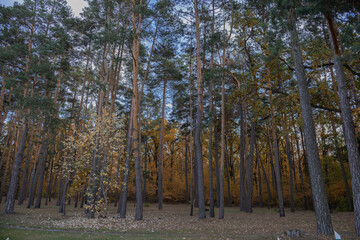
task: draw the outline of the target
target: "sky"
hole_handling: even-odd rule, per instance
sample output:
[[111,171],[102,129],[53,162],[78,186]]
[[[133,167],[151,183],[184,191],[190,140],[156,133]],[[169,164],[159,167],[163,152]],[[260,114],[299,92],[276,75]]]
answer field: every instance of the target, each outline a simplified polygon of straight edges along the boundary
[[[73,12],[75,16],[80,16],[78,15],[82,12],[82,8],[88,6],[88,3],[86,1],[82,0],[67,0],[68,4],[72,9]],[[15,0],[0,0],[0,4],[7,6],[12,6],[15,1]],[[23,1],[21,0],[16,0],[16,1],[20,3]]]

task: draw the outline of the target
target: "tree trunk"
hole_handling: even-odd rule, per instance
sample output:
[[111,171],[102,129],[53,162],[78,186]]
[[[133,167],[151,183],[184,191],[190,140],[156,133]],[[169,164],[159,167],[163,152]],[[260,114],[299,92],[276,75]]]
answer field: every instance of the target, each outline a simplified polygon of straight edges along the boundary
[[317,233],[329,235],[333,233],[332,223],[327,199],[325,189],[322,173],[316,138],[316,135],[310,98],[310,96],[306,80],[305,70],[303,64],[300,46],[298,40],[298,36],[296,26],[295,9],[289,7],[289,14],[288,18],[293,58],[294,59],[296,76],[298,82],[300,97],[300,104],[304,127],[306,152],[307,159],[309,168],[309,172],[314,206],[317,222]]
[[336,155],[338,160],[340,164],[342,174],[345,186],[347,196],[349,211],[352,211],[353,209],[353,205],[351,193],[349,185],[347,178],[347,176],[344,165],[340,149],[339,144],[337,138],[337,134],[335,125],[334,120],[335,119],[331,118],[331,122],[333,134],[333,138],[335,143],[336,151]]
[[205,212],[204,183],[203,171],[202,150],[201,134],[202,130],[202,113],[203,109],[202,105],[203,101],[202,84],[202,74],[200,54],[200,47],[201,49],[200,40],[200,23],[198,7],[198,1],[196,0],[194,1],[196,28],[196,43],[197,67],[197,94],[198,92],[197,101],[197,112],[196,116],[195,137],[195,158],[197,165],[198,193],[199,213],[198,218],[202,219],[206,217]]
[[245,109],[244,99],[241,99],[240,108],[240,159],[240,211],[246,211],[246,198],[245,179],[245,141],[246,135],[245,128],[246,122]]
[[[298,160],[299,172],[300,177],[301,181],[301,190],[303,194],[304,202],[304,209],[306,209],[308,208],[307,203],[307,199],[305,189],[304,177],[303,174],[302,165],[300,151],[299,141],[296,129],[296,125],[294,124],[295,135],[295,139],[297,151]],[[305,156],[305,153],[304,154]]]
[[28,123],[26,119],[25,118],[25,123],[20,141],[20,144],[17,151],[15,161],[14,163],[7,195],[4,213],[7,214],[14,213],[14,207],[15,197],[18,187],[19,176],[21,164],[22,160],[23,162],[24,153],[26,145],[26,141],[28,132]]
[[131,106],[131,111],[130,113],[128,130],[127,139],[126,151],[124,167],[122,181],[121,187],[120,198],[117,212],[120,213],[120,218],[126,218],[126,213],[127,197],[128,183],[130,166],[130,162],[132,147],[132,129],[133,119],[132,121],[133,115],[133,109]]
[[219,214],[219,219],[223,219],[224,217],[224,172],[225,152],[225,102],[225,79],[223,75],[222,79],[221,102],[221,149],[220,162],[220,166],[219,183],[220,181],[219,192],[220,205]]
[[160,211],[163,207],[163,147],[164,135],[165,109],[166,89],[166,84],[167,82],[165,78],[164,81],[163,94],[162,111],[162,115],[160,131],[159,145],[158,168],[158,208]]
[[43,186],[45,171],[47,154],[48,142],[48,136],[46,122],[45,120],[45,125],[43,131],[43,133],[44,131],[41,145],[42,144],[39,157],[39,162],[38,166],[39,172],[39,184],[38,189],[36,202],[35,204],[35,208],[40,208],[41,204],[41,202]]
[[[260,166],[260,156],[257,146],[256,148],[256,156],[257,168],[258,182],[259,198],[259,203],[260,207],[263,207],[263,203],[262,188],[262,180]],[[270,200],[270,195],[269,198]]]
[[254,121],[252,121],[251,126],[251,131],[250,146],[250,150],[248,159],[247,170],[247,198],[246,202],[247,204],[246,208],[246,212],[251,213],[252,211],[252,198],[253,178],[253,169],[255,142],[255,128],[256,126]]
[[[42,145],[38,146],[40,147],[38,151],[37,149],[37,154],[36,154],[33,167],[31,176],[30,187],[29,196],[27,204],[27,208],[29,208],[34,205],[34,201],[35,197],[36,189],[39,177],[39,166],[40,156],[39,158],[42,149]],[[46,134],[44,132],[44,130],[42,134]],[[43,139],[43,136],[42,137]]]
[[186,187],[185,185],[186,193],[186,204],[189,204],[189,193],[188,172],[188,141],[186,137],[185,140],[185,183]]
[[147,167],[148,157],[147,159],[148,154],[148,150],[147,139],[148,136],[146,136],[145,143],[144,164],[144,173],[145,173],[143,181],[144,182],[143,185],[143,201],[145,204],[146,200],[146,192],[147,186],[146,187],[147,180],[146,182],[147,178],[147,174],[148,176],[147,171],[148,173]]
[[25,167],[23,172],[22,181],[20,189],[20,192],[18,201],[18,205],[22,205],[24,200],[26,199],[27,192],[28,188],[28,179],[29,165],[31,162],[32,155],[32,151],[33,143],[30,143],[33,133],[32,133],[30,138],[29,140],[27,152]]
[[352,116],[352,111],[350,107],[348,98],[347,94],[348,88],[347,90],[345,75],[342,62],[342,55],[341,51],[339,47],[339,40],[337,36],[337,27],[335,22],[332,16],[325,15],[327,20],[331,38],[334,58],[334,64],[339,96],[341,110],[345,141],[348,152],[348,157],[349,161],[352,184],[353,199],[355,219],[355,227],[356,233],[359,238],[360,234],[360,156],[359,152],[358,143],[355,134],[355,128]]
[[[287,134],[286,132],[285,136],[286,154],[287,154],[289,169],[290,187],[290,200],[291,212],[295,212],[294,194],[293,173],[292,168],[293,170],[293,162],[290,143],[288,132]],[[285,121],[287,121],[286,118]]]
[[282,186],[281,182],[280,169],[280,163],[279,150],[277,138],[276,133],[276,128],[275,123],[276,125],[272,101],[272,92],[270,92],[270,101],[271,119],[272,125],[271,130],[273,143],[274,147],[275,163],[275,171],[276,187],[278,195],[279,208],[280,212],[280,217],[284,217],[285,213],[283,201]]
[[47,186],[46,193],[45,206],[49,205],[48,204],[48,202],[51,197],[50,198],[51,192],[51,186],[52,178],[53,174],[52,173],[54,158],[52,157],[50,161],[50,164],[48,172],[49,175],[48,176]]
[[[227,191],[228,203],[228,207],[231,207],[232,205],[231,192],[230,187],[231,181],[230,183],[229,168],[229,155],[227,149],[227,147],[225,147],[225,169],[227,184]],[[225,141],[226,143],[226,140]]]
[[[214,131],[214,153],[215,163],[216,181],[216,195],[217,201],[216,199],[216,204],[219,209],[220,206],[220,183],[219,164],[219,157],[218,150],[219,146],[218,141],[219,134],[218,133],[218,124],[216,123],[217,121],[215,122]],[[215,114],[215,111],[214,112]]]

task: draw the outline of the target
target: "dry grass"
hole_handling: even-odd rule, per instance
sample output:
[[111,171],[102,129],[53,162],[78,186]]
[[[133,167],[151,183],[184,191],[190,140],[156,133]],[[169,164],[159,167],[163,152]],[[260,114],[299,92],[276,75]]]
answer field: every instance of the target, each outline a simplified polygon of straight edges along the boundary
[[[17,213],[13,215],[8,215],[0,214],[0,227],[14,227],[28,230],[35,229],[49,229],[74,230],[77,232],[103,232],[103,234],[129,234],[133,237],[146,238],[151,236],[155,239],[187,239],[191,238],[198,239],[278,239],[287,239],[285,232],[291,229],[301,229],[302,239],[320,239],[321,237],[316,235],[316,221],[314,212],[298,210],[294,214],[286,210],[286,217],[280,218],[276,209],[258,208],[254,208],[253,213],[248,213],[240,212],[237,207],[225,208],[225,219],[220,220],[216,217],[210,219],[207,211],[207,219],[198,220],[196,208],[193,217],[189,216],[189,205],[175,205],[166,204],[161,211],[157,210],[157,204],[152,204],[148,207],[144,207],[144,219],[141,221],[134,221],[134,204],[129,202],[127,210],[128,214],[126,219],[117,219],[116,208],[110,207],[109,213],[107,218],[86,219],[83,209],[76,209],[71,206],[67,206],[67,215],[63,216],[58,213],[58,207],[52,205],[38,209],[26,209],[25,206],[19,206],[15,209]],[[334,230],[341,234],[342,239],[356,239],[354,228],[354,217],[353,213],[345,212],[336,212],[332,214]],[[2,211],[4,206],[0,205]],[[332,235],[330,239],[335,239]]]

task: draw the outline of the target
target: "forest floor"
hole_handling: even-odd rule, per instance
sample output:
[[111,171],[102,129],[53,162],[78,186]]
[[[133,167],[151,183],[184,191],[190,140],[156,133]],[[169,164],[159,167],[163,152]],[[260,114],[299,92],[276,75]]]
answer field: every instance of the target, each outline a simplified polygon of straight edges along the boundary
[[[252,213],[240,212],[238,207],[225,207],[225,219],[218,220],[218,209],[215,210],[216,218],[210,218],[208,211],[206,219],[201,220],[197,219],[197,210],[194,208],[194,217],[189,216],[189,206],[184,204],[172,205],[166,203],[161,211],[157,211],[157,204],[146,205],[143,212],[144,220],[140,221],[134,221],[135,208],[133,203],[128,204],[126,219],[118,219],[116,212],[116,208],[111,205],[107,218],[87,219],[83,209],[75,208],[71,205],[66,207],[66,216],[61,216],[53,200],[49,206],[44,206],[40,209],[27,209],[25,203],[21,206],[15,206],[16,213],[11,215],[3,215],[4,204],[0,204],[0,240],[8,238],[12,240],[21,239],[278,239],[287,239],[286,231],[294,229],[300,229],[301,233],[300,239],[325,239],[316,235],[316,221],[314,212],[310,211],[298,210],[292,213],[286,208],[286,217],[280,218],[277,209],[259,208],[254,208]],[[342,239],[356,239],[354,228],[354,215],[350,212],[333,212],[332,217],[334,229],[341,235]],[[333,235],[327,239],[334,239]]]

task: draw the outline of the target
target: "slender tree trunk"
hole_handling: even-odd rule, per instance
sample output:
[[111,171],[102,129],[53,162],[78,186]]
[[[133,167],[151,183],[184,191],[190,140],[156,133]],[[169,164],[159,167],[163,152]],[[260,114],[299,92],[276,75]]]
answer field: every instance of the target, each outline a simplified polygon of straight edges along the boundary
[[83,191],[81,201],[80,208],[83,208],[85,202],[86,196],[86,186],[85,186]]
[[[190,166],[190,216],[193,216],[193,207],[194,203],[193,198],[193,178],[194,180],[193,173],[194,175],[193,168],[193,113],[192,94],[192,83],[193,85],[192,76],[192,51],[190,54],[190,64],[189,69],[190,67],[189,76],[189,85],[190,89],[189,100],[189,113],[190,133],[189,146]],[[190,49],[192,49],[192,35],[191,33]]]
[[29,196],[27,204],[27,208],[30,208],[34,203],[35,194],[38,178],[38,172],[40,171],[37,171],[38,167],[38,163],[40,151],[41,151],[41,146],[40,148],[37,153],[36,153],[32,170],[30,179],[30,183]]
[[30,138],[29,140],[27,152],[25,167],[23,172],[22,181],[20,189],[20,192],[18,201],[18,205],[22,205],[24,200],[26,199],[26,196],[28,188],[28,179],[29,165],[31,161],[32,155],[32,151],[33,143],[30,143],[33,133],[32,133]]
[[158,168],[158,208],[160,211],[163,207],[163,146],[164,134],[165,110],[166,90],[166,84],[167,82],[165,78],[164,81],[163,94],[162,111],[162,115],[160,131],[159,146]]
[[[303,174],[302,165],[300,151],[299,141],[296,129],[296,125],[294,123],[295,135],[295,139],[297,151],[299,173],[301,181],[301,190],[303,194],[304,202],[304,209],[306,209],[308,208],[307,203],[307,199],[305,189],[304,177]],[[305,153],[304,154],[305,156]]]
[[188,178],[188,141],[186,137],[185,140],[185,183],[186,187],[185,185],[186,193],[186,204],[189,204],[189,187],[188,183],[189,185]]
[[342,55],[341,51],[339,47],[339,40],[337,36],[337,27],[335,22],[332,16],[326,15],[326,17],[331,38],[334,58],[334,64],[339,96],[341,110],[345,141],[348,152],[348,157],[349,161],[352,184],[353,199],[355,219],[355,227],[356,233],[359,238],[360,234],[360,157],[358,144],[355,133],[355,128],[352,116],[352,110],[351,110],[347,94],[348,90],[346,84],[345,74],[342,62]]
[[246,212],[251,213],[252,211],[252,198],[253,178],[253,167],[255,147],[255,128],[256,126],[254,121],[252,121],[251,126],[250,148],[247,167],[247,201],[246,199],[247,204],[246,208]]
[[[213,107],[214,109],[213,102],[212,90],[213,88],[213,80],[211,77],[210,81],[209,92],[209,103],[210,101],[209,110],[210,114],[209,121],[209,144],[208,151],[209,171],[209,195],[210,205],[210,217],[215,217],[214,206],[214,199],[213,180],[213,176],[212,155],[212,145],[213,121]],[[211,31],[213,35],[214,33],[215,16],[214,9],[215,5],[214,0],[212,2],[213,15],[212,16],[212,26]],[[213,60],[214,62],[213,55],[213,51],[211,51],[211,68],[213,68]]]
[[14,163],[7,195],[4,213],[7,214],[14,213],[14,208],[15,198],[18,186],[19,176],[21,164],[22,160],[23,162],[24,153],[26,145],[26,141],[28,132],[28,127],[29,127],[26,119],[25,118],[25,123],[20,141],[20,144],[17,151],[15,161]]
[[126,218],[126,214],[127,196],[128,184],[130,165],[130,160],[132,148],[132,124],[133,122],[132,117],[133,119],[132,107],[131,110],[129,119],[129,123],[127,139],[126,151],[124,168],[123,173],[121,188],[119,204],[117,212],[120,213],[120,218]]
[[198,216],[200,220],[206,217],[205,212],[204,184],[203,170],[202,151],[201,133],[202,131],[202,113],[203,109],[202,102],[203,104],[202,81],[202,74],[200,54],[200,47],[201,49],[200,40],[200,23],[198,7],[198,1],[196,0],[194,1],[196,28],[196,37],[197,73],[197,94],[198,92],[197,101],[197,112],[196,116],[195,137],[195,157],[197,170],[198,188],[199,215]]
[[335,119],[331,118],[331,122],[333,134],[334,142],[335,142],[336,152],[337,158],[340,164],[342,174],[345,186],[347,196],[349,211],[352,211],[353,209],[353,205],[351,193],[349,185],[347,178],[347,176],[344,165],[340,149],[337,137],[338,139],[335,125],[334,120]]
[[278,195],[279,208],[280,212],[280,217],[284,217],[285,213],[283,201],[282,186],[281,182],[280,169],[280,163],[279,150],[277,138],[276,133],[275,119],[274,112],[272,105],[272,94],[270,91],[270,100],[271,114],[271,118],[272,126],[271,130],[274,148],[275,162],[275,171],[276,187]]
[[[209,172],[209,187],[210,211],[210,217],[215,217],[214,208],[214,202],[213,183],[213,179],[212,160],[212,117],[213,119],[212,113],[209,120],[209,145],[208,150]],[[213,109],[212,98],[212,80],[210,83],[210,87],[209,91],[210,93],[209,97],[210,99],[209,112],[211,113]]]
[[[230,186],[231,182],[230,183],[229,168],[229,158],[230,158],[226,147],[225,150],[225,169],[227,184],[227,195],[228,203],[228,207],[230,207],[232,206],[232,202]],[[226,143],[226,140],[225,141]]]
[[48,176],[47,186],[46,193],[45,206],[49,205],[48,204],[49,199],[51,194],[51,185],[52,179],[53,173],[52,175],[53,164],[54,158],[51,158],[50,163],[50,164],[48,172],[49,175]]
[[41,204],[41,202],[43,186],[45,171],[47,154],[48,142],[48,136],[46,122],[45,120],[45,125],[43,131],[44,131],[41,145],[42,144],[40,152],[38,168],[39,168],[39,184],[38,188],[37,197],[35,205],[35,208],[40,208]]
[[64,217],[66,213],[66,196],[68,185],[69,180],[69,176],[66,176],[64,181],[64,185],[62,191],[63,189],[61,200],[59,211],[60,214],[61,212]]
[[61,199],[63,190],[62,191],[64,183],[64,179],[62,176],[59,183],[58,192],[56,206],[60,206],[61,203]]
[[223,219],[224,217],[224,172],[225,152],[225,102],[225,79],[226,78],[222,77],[222,81],[221,100],[221,149],[220,166],[219,183],[220,181],[219,192],[220,204],[219,215],[219,219]]
[[245,140],[246,136],[245,128],[246,122],[245,109],[244,99],[241,99],[240,108],[240,211],[246,211],[246,199],[245,178]]
[[143,202],[145,203],[147,201],[146,198],[147,180],[146,182],[147,178],[147,171],[148,173],[147,167],[148,157],[147,159],[148,153],[147,137],[146,135],[145,146],[145,151],[144,156],[145,154],[144,161],[144,171],[145,173],[143,181],[144,182],[143,187]]
[[[218,133],[218,124],[216,123],[217,121],[215,122],[214,131],[214,153],[215,163],[216,181],[216,195],[217,201],[216,199],[216,204],[219,209],[220,206],[220,183],[219,164],[219,157],[218,150],[219,146],[218,141],[219,134]],[[216,114],[215,110],[214,113]]]
[[77,192],[75,196],[75,201],[74,199],[75,204],[74,202],[74,208],[77,208],[78,204],[78,202],[79,192]]
[[[293,173],[292,169],[293,167],[293,162],[290,143],[288,132],[287,134],[286,132],[285,136],[286,154],[287,154],[289,169],[290,187],[290,200],[291,212],[295,212],[294,194]],[[287,121],[286,118],[285,121]]]
[[331,217],[325,190],[317,144],[315,128],[313,118],[310,96],[307,84],[305,70],[303,64],[300,46],[298,40],[298,36],[296,26],[295,9],[289,7],[289,26],[293,57],[295,65],[295,70],[299,88],[300,98],[300,104],[304,127],[305,135],[305,141],[307,161],[308,161],[310,179],[313,198],[313,202],[317,221],[317,233],[329,235],[334,233],[333,232]]
[[259,153],[257,151],[257,155],[258,153],[259,155],[257,156],[260,163],[261,167],[263,171],[264,177],[266,182],[268,194],[269,202],[273,201],[272,200],[272,196],[270,187],[270,183],[265,170],[263,163],[261,158]]
[[[258,177],[259,199],[259,203],[260,207],[263,207],[263,203],[262,186],[262,179],[260,167],[260,154],[256,145],[256,156],[257,168],[258,172],[257,170]],[[270,196],[269,194],[269,198],[270,200]]]

